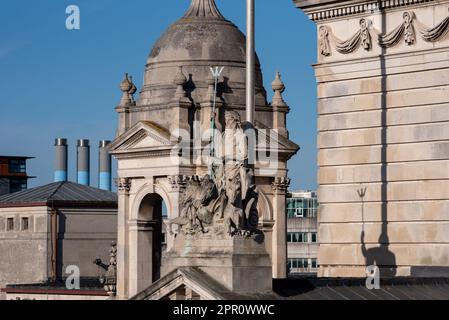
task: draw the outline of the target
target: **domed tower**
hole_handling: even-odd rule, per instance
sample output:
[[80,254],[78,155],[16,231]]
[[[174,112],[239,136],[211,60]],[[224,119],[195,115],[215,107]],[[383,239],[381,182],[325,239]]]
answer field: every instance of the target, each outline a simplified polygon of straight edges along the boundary
[[[215,128],[221,131],[225,128],[225,111],[234,110],[245,120],[246,95],[246,66],[245,37],[233,23],[225,19],[218,9],[214,0],[193,0],[184,16],[169,27],[153,47],[146,63],[144,81],[139,98],[134,100],[137,89],[128,74],[120,85],[123,95],[116,109],[119,115],[119,124],[116,138],[109,148],[111,153],[118,159],[118,189],[119,197],[118,220],[117,288],[119,297],[128,298],[143,290],[160,277],[161,257],[160,235],[162,231],[161,205],[164,201],[170,219],[179,217],[183,207],[183,199],[188,182],[209,172],[208,163],[203,161],[209,154],[210,135],[204,134],[215,122]],[[287,264],[285,203],[289,180],[287,176],[287,162],[300,148],[288,139],[285,119],[289,109],[282,96],[285,86],[278,73],[272,85],[275,94],[272,102],[268,104],[258,59],[256,59],[255,103],[256,107],[254,126],[257,139],[254,148],[257,152],[254,174],[258,197],[257,205],[259,229],[264,233],[266,250],[270,256],[273,277],[282,278],[286,276]],[[210,69],[217,66],[224,67],[215,92],[215,82]],[[166,241],[169,249],[173,244],[174,238],[169,236]]]
[[[218,9],[214,0],[193,0],[185,15],[169,27],[156,43],[150,53],[145,68],[144,82],[140,93],[140,97],[136,103],[127,107],[121,105],[116,109],[120,115],[119,135],[138,122],[144,120],[150,120],[171,131],[181,127],[187,129],[187,123],[191,129],[195,120],[201,122],[203,130],[210,126],[210,110],[213,91],[210,87],[214,84],[211,77],[210,66],[224,66],[218,85],[218,106],[221,111],[217,116],[218,129],[223,125],[223,109],[233,109],[239,111],[244,119],[245,102],[246,57],[245,48],[245,36],[233,23],[225,19]],[[256,58],[256,125],[260,122],[264,127],[273,128],[273,109],[267,102],[259,60]],[[185,99],[174,98],[178,87],[175,80],[179,74],[179,67],[186,80],[182,85],[185,92]],[[284,119],[289,108],[284,108],[281,113]],[[285,128],[285,123],[279,124]]]

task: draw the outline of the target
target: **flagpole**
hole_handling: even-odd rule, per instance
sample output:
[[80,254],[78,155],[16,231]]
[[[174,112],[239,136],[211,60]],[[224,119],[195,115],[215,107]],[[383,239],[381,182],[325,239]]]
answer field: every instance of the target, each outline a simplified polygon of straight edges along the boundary
[[246,65],[246,120],[252,124],[254,123],[255,101],[255,69],[256,65],[255,60],[256,60],[255,47],[255,0],[247,0],[247,24]]

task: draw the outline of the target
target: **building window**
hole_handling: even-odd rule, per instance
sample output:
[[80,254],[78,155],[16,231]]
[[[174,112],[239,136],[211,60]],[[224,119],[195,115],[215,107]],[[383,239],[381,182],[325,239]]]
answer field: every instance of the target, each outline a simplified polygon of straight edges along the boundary
[[287,242],[290,243],[307,243],[308,241],[308,234],[305,232],[297,232],[295,233],[288,233],[287,236]]
[[292,258],[288,260],[288,267],[290,270],[295,269],[305,269],[309,268],[309,262],[307,258]]
[[12,193],[22,191],[27,189],[27,180],[25,179],[11,179],[10,182],[10,193]]
[[317,263],[317,259],[311,259],[311,268],[316,269],[318,267]]
[[25,173],[26,171],[26,161],[24,160],[19,160],[13,159],[8,161],[8,169],[9,173]]
[[29,230],[29,218],[27,217],[22,217],[21,220],[21,230],[24,231],[25,231]]
[[318,203],[316,198],[291,198],[287,200],[287,214],[288,218],[297,218],[310,217],[312,218],[317,216]]
[[7,223],[6,230],[9,231],[14,231],[14,218],[7,218]]
[[167,242],[167,240],[166,233],[162,233],[161,236],[161,242],[162,244],[166,244]]
[[317,241],[317,233],[311,233],[311,239],[312,243],[316,243]]

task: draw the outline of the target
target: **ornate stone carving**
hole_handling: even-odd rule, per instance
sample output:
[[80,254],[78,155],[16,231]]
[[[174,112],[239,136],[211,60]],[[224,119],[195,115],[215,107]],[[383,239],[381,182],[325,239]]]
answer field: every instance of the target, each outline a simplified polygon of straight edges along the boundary
[[95,259],[94,263],[99,266],[106,270],[105,274],[100,277],[100,283],[104,286],[104,290],[112,297],[116,295],[117,273],[117,247],[115,242],[111,242],[109,265],[104,265],[100,259]]
[[169,176],[167,177],[170,184],[172,188],[172,190],[177,191],[184,189],[188,181],[188,177],[184,175],[176,175],[174,176]]
[[253,181],[254,173],[252,167],[248,165],[247,148],[239,114],[233,111],[229,111],[225,113],[226,128],[222,138],[222,145],[218,146],[216,157],[211,168],[211,175],[206,175],[202,178],[195,176],[189,179],[181,201],[182,210],[179,217],[168,222],[168,232],[172,235],[172,224],[179,225],[179,232],[192,235],[200,235],[204,233],[220,234],[250,236],[258,234],[258,216],[257,205],[258,195]]
[[443,21],[433,28],[432,29],[428,29],[420,30],[421,37],[426,41],[429,42],[436,42],[440,40],[449,33],[449,17],[448,15]]
[[387,47],[387,48],[392,47],[396,45],[403,39],[407,45],[411,45],[415,43],[416,39],[415,31],[413,26],[414,16],[414,12],[404,12],[403,17],[403,23],[395,29],[389,33],[385,35],[379,35],[379,42],[380,46]]
[[118,189],[119,192],[129,192],[131,187],[131,179],[127,178],[119,178],[117,179],[116,180],[116,185]]
[[[351,3],[348,1],[347,5],[341,6],[331,6],[323,10],[309,10],[306,8],[304,9],[308,15],[311,20],[315,21],[319,21],[331,19],[338,17],[357,15],[364,14],[371,14],[375,11],[398,7],[402,7],[406,5],[413,5],[430,1],[428,0],[382,0],[375,3]],[[294,0],[298,3],[297,6],[302,7],[302,0]]]
[[275,177],[273,184],[272,182],[272,187],[274,191],[279,193],[283,193],[287,192],[290,185],[291,179],[287,177],[281,176],[277,176],[279,177]]
[[369,30],[371,22],[370,20],[364,18],[359,21],[360,27],[359,31],[355,34],[348,40],[342,42],[338,40],[335,40],[336,44],[336,50],[340,53],[344,54],[348,54],[353,52],[360,47],[368,51],[372,48],[372,42],[371,35]]
[[321,26],[319,29],[319,51],[321,55],[326,56],[330,56],[331,54],[329,36],[329,31],[327,27],[325,26]]

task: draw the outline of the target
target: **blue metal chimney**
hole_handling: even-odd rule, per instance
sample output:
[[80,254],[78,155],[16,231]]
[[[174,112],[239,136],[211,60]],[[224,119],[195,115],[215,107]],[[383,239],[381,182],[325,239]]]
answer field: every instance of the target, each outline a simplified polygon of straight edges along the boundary
[[111,156],[107,148],[111,141],[105,140],[101,140],[99,144],[99,188],[104,190],[111,191]]

